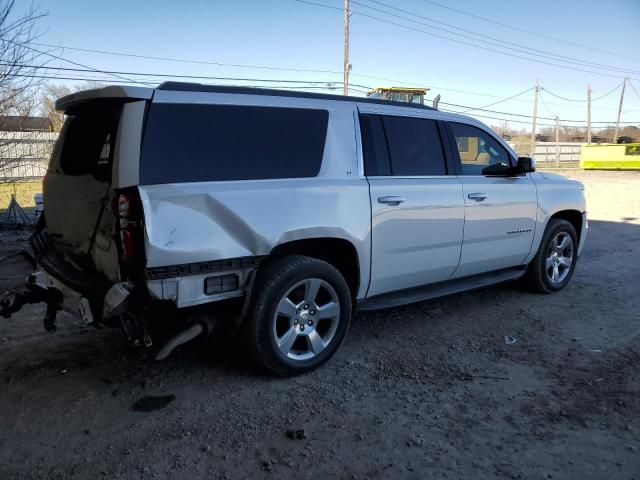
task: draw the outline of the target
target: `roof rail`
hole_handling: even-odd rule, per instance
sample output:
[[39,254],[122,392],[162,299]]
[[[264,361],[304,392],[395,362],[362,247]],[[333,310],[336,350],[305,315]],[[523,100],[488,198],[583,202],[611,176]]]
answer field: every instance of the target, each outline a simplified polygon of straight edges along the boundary
[[435,108],[419,104],[415,104],[364,97],[358,97],[297,91],[237,86],[207,85],[199,83],[181,82],[174,82],[171,81],[160,84],[156,90],[197,92],[242,94],[272,96],[302,98],[320,99],[342,101],[379,104],[431,110]]

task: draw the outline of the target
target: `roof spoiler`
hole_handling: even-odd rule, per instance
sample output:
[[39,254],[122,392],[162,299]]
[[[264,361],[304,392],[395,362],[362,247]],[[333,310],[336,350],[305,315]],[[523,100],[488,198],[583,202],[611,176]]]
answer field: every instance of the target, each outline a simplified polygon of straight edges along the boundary
[[55,104],[56,110],[65,112],[74,107],[91,101],[103,99],[120,99],[143,100],[151,99],[154,91],[152,88],[128,86],[108,86],[103,88],[80,91],[63,97],[57,100]]

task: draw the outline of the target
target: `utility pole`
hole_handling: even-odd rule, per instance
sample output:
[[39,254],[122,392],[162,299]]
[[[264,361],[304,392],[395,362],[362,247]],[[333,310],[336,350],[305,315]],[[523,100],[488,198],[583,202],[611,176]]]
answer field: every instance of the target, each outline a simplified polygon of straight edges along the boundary
[[621,95],[619,105],[617,119],[615,128],[614,132],[613,143],[617,142],[619,127],[621,116],[622,109],[625,90],[626,84],[628,77],[625,77],[623,83]]
[[350,14],[349,9],[349,0],[344,0],[344,52],[343,75],[343,93],[345,96],[348,95],[349,91],[348,87],[349,83],[349,71],[350,67],[349,60],[349,18]]
[[555,118],[556,127],[555,131],[556,137],[556,167],[560,167],[560,156],[559,135],[559,117],[557,114]]
[[535,147],[535,135],[536,129],[537,113],[538,99],[540,87],[538,78],[536,81],[534,105],[533,118],[531,137],[530,150],[530,155],[532,159],[534,157]]
[[592,92],[590,84],[588,85],[587,94],[588,105],[587,118],[587,143],[591,145],[591,94]]

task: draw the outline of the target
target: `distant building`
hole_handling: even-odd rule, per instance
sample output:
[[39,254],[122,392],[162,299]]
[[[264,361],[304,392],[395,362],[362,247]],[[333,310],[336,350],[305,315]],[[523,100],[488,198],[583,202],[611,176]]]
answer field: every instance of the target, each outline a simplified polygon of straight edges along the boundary
[[27,132],[53,132],[53,126],[51,120],[47,117],[33,117],[11,116],[0,116],[0,131]]

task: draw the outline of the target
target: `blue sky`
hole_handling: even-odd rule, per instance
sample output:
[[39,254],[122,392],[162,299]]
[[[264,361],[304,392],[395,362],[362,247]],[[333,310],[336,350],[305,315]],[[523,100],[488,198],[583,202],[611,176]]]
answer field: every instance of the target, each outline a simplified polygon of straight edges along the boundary
[[[573,99],[585,99],[587,84],[592,83],[594,99],[613,89],[627,75],[638,79],[632,83],[640,94],[640,0],[612,0],[608,2],[562,1],[436,1],[461,11],[614,54],[610,54],[566,44],[462,14],[423,0],[375,0],[397,8],[393,10],[371,0],[359,0],[351,5],[351,62],[353,66],[351,82],[362,86],[411,84],[432,88],[429,97],[439,93],[443,102],[478,107],[484,106],[532,87],[538,77],[544,89],[538,115],[549,117],[559,114],[562,120],[586,120],[586,103],[556,99],[551,93]],[[266,69],[159,61],[69,50],[59,51],[65,59],[104,70],[288,80],[341,81],[342,57],[342,0],[309,0],[332,8],[324,8],[291,0],[197,1],[193,0],[144,2],[135,0],[106,2],[43,0],[38,5],[49,14],[41,23],[41,43],[144,55],[270,67]],[[608,66],[597,69],[578,65],[572,66],[613,76],[566,69],[516,58],[474,47],[481,46],[523,56],[505,41],[540,50],[541,56],[550,53]],[[533,90],[515,99],[486,108],[498,111],[526,115],[532,114]],[[593,103],[593,121],[615,121],[619,91]],[[459,36],[428,27],[453,28],[431,22],[436,21],[495,38],[496,47]],[[622,120],[640,122],[640,97],[627,86]],[[472,44],[462,44],[389,23],[397,23]],[[511,117],[511,127],[526,127],[526,118]],[[279,67],[328,71],[323,73],[274,69]],[[415,20],[413,22],[381,13],[380,9]],[[56,60],[49,65],[76,68],[70,64]],[[201,80],[205,83],[251,83],[255,83]],[[54,75],[87,75],[75,73],[48,72]],[[624,75],[610,66],[633,71]],[[480,118],[491,125],[499,123],[494,119]],[[541,61],[558,62],[538,56]],[[364,15],[386,19],[381,21]]]

